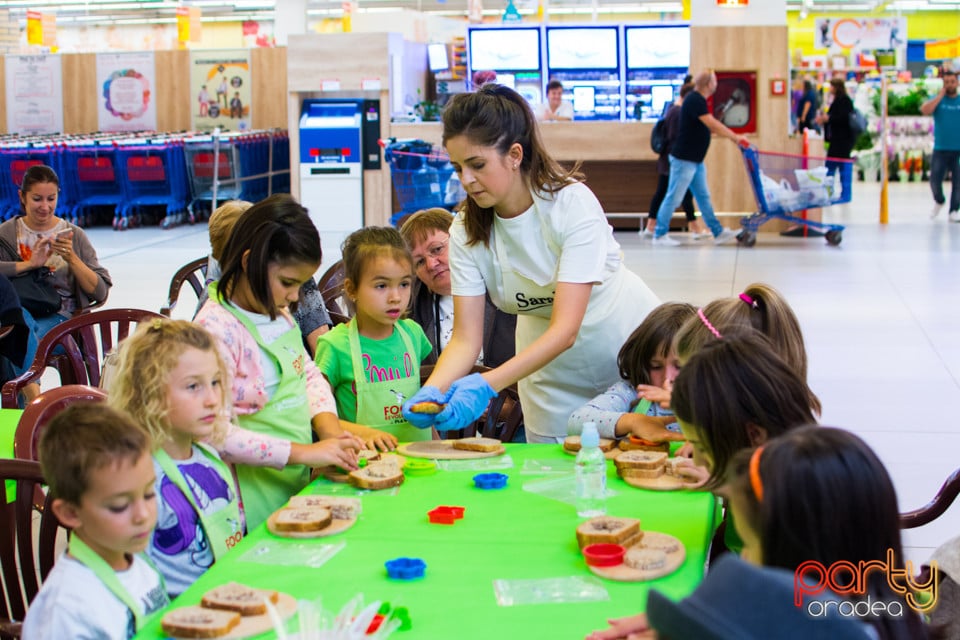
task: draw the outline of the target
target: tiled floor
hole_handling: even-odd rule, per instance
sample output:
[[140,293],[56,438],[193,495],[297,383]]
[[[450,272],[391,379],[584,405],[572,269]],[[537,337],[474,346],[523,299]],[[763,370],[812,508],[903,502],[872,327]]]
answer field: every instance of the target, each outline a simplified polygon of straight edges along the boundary
[[[770,283],[784,293],[801,320],[810,359],[809,383],[823,401],[823,423],[855,430],[873,446],[894,477],[902,511],[919,507],[932,497],[946,476],[960,465],[960,430],[954,422],[960,411],[960,224],[947,223],[945,211],[933,222],[929,217],[932,203],[927,183],[891,184],[889,225],[879,226],[879,190],[876,183],[856,183],[854,203],[825,210],[828,221],[848,225],[841,247],[830,247],[821,239],[794,239],[763,233],[753,249],[704,243],[674,248],[655,247],[642,243],[634,232],[617,232],[629,267],[643,277],[663,300],[685,300],[697,304],[736,293],[755,280]],[[155,227],[116,232],[104,227],[87,231],[115,281],[107,306],[158,309],[163,304],[170,277],[180,265],[209,251],[205,225],[162,230]],[[904,533],[909,559],[923,561],[938,544],[960,533],[960,504],[956,504],[933,525]],[[196,302],[186,297],[174,317],[187,317]]]

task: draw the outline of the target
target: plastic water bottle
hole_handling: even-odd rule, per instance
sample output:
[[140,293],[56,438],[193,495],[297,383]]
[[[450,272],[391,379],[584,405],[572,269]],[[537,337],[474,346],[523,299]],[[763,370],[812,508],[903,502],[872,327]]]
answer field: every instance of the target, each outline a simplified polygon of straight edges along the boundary
[[586,422],[581,435],[581,447],[577,454],[575,462],[576,476],[576,505],[578,517],[594,517],[606,514],[606,486],[607,462],[603,452],[599,449],[599,436],[595,422]]

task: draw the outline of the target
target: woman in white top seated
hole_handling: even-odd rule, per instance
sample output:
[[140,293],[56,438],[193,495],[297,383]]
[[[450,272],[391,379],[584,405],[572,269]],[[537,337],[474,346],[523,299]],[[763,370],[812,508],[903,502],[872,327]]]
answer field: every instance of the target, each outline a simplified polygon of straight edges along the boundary
[[[596,196],[582,183],[577,168],[565,170],[545,152],[534,116],[524,97],[502,85],[486,85],[476,92],[454,96],[443,113],[443,143],[468,195],[464,210],[457,216],[450,230],[450,261],[454,307],[454,332],[425,386],[404,405],[404,416],[414,425],[442,430],[460,429],[479,417],[498,390],[518,382],[529,442],[560,442],[565,436],[569,413],[618,380],[617,351],[631,331],[659,301],[643,281],[624,267],[621,252]],[[475,362],[482,343],[485,293],[501,311],[517,314],[516,356],[489,372],[464,376]],[[426,415],[409,411],[412,405],[423,400],[446,404],[438,415]]]

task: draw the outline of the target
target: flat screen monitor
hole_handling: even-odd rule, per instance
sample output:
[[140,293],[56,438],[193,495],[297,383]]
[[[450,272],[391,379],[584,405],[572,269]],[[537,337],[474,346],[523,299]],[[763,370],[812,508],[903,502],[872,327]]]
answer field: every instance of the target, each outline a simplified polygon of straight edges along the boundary
[[470,66],[472,71],[485,70],[497,70],[519,71],[540,69],[540,32],[538,28],[510,28],[500,29],[470,29]]
[[440,43],[432,43],[428,45],[428,60],[430,71],[435,73],[449,70],[449,61],[447,48],[446,44]]
[[665,106],[674,100],[674,87],[671,85],[651,85],[651,105],[653,113],[658,114],[663,113]]
[[646,68],[688,68],[690,63],[690,29],[686,26],[680,27],[627,27],[625,32],[626,44],[626,64],[629,69]]
[[593,113],[596,107],[595,94],[595,87],[591,86],[575,86],[573,89],[573,106],[575,112],[588,113]]
[[618,36],[617,27],[549,27],[547,31],[547,60],[549,69],[615,69],[619,67]]

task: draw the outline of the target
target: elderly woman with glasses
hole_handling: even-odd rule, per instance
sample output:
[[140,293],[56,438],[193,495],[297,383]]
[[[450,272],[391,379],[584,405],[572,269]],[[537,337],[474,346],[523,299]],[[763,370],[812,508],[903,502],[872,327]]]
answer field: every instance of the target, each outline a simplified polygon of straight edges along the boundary
[[[411,317],[422,326],[434,349],[422,363],[433,365],[449,341],[453,330],[453,301],[448,260],[449,230],[454,218],[448,210],[440,208],[432,208],[419,211],[408,217],[399,230],[412,255],[415,272],[418,279],[411,300]],[[516,316],[500,311],[487,296],[486,300],[483,343],[477,363],[490,367],[498,366],[515,355],[515,340]]]

